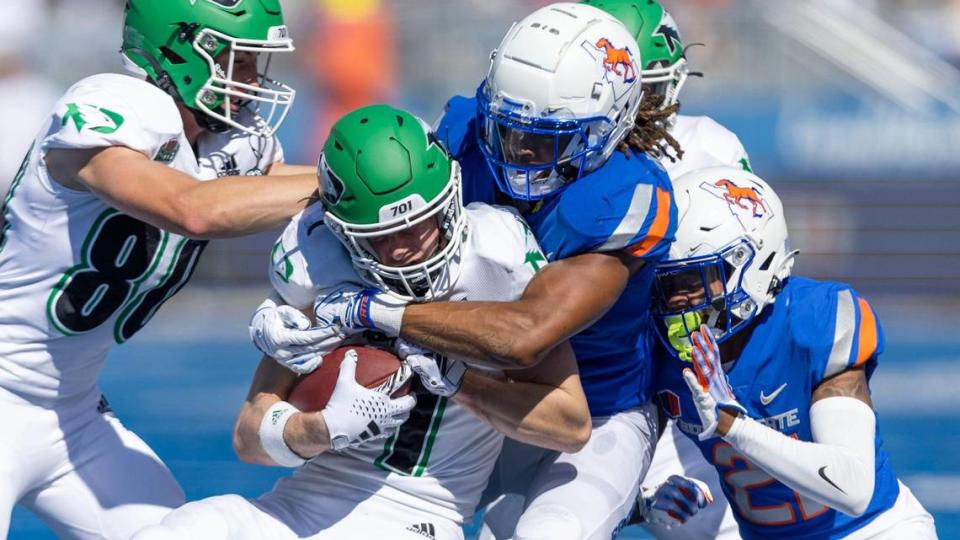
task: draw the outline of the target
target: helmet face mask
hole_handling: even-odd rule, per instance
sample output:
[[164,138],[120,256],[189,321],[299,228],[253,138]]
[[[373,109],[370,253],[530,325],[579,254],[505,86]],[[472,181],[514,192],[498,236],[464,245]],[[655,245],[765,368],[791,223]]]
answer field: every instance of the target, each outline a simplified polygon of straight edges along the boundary
[[660,110],[666,108],[678,102],[680,92],[688,77],[689,71],[686,59],[682,58],[674,64],[660,67],[648,67],[642,71],[644,93],[648,95],[662,95],[664,99],[660,106]]
[[[169,2],[162,0],[128,0],[125,13],[122,53],[127,68],[150,79],[159,87],[193,111],[203,127],[212,131],[222,131],[233,128],[256,135],[269,136],[275,133],[293,102],[295,90],[267,76],[273,53],[291,52],[294,48],[284,23],[278,0],[199,0],[192,2]],[[238,56],[254,55],[264,67],[255,76],[238,79],[235,70]],[[253,119],[239,119],[243,108],[250,110]]]
[[525,200],[537,200],[555,193],[584,174],[590,158],[603,153],[616,126],[605,116],[582,118],[556,112],[549,117],[537,118],[524,115],[522,105],[502,97],[498,99],[499,103],[492,102],[483,83],[477,93],[479,128],[477,132],[479,145],[498,183],[498,187],[513,198]]
[[641,98],[638,47],[622,24],[604,11],[582,4],[557,3],[540,9],[513,25],[493,55],[488,75],[477,91],[477,141],[501,190],[514,199],[536,200],[551,196],[605,163],[634,122]]
[[654,284],[654,317],[662,321],[659,334],[669,348],[681,353],[686,351],[678,349],[676,341],[680,339],[684,346],[692,346],[688,337],[703,324],[709,328],[719,344],[727,340],[746,326],[757,314],[757,305],[743,288],[743,273],[755,262],[756,248],[749,240],[741,239],[715,253],[686,259],[668,261],[658,266]]
[[[250,133],[268,135],[273,134],[286,117],[296,92],[288,85],[271,79],[268,74],[273,52],[292,52],[294,48],[291,40],[253,40],[235,39],[215,30],[205,29],[199,32],[193,43],[193,49],[206,61],[211,75],[197,94],[191,107],[231,127]],[[237,63],[237,53],[251,53],[256,55],[257,64],[264,64],[263,70],[257,69],[256,84],[235,79],[235,70]],[[238,111],[231,105],[238,101],[241,107],[250,107],[257,116],[257,126],[246,126],[238,121]],[[215,56],[211,54],[212,50],[220,51]],[[225,57],[224,63],[216,61]]]
[[[335,124],[320,160],[318,172],[324,194],[325,222],[350,255],[354,268],[365,282],[405,301],[429,301],[445,296],[456,283],[467,229],[461,194],[461,173],[457,162],[449,158],[423,122],[410,114],[387,106],[380,105],[362,108],[349,114]],[[416,262],[399,265],[381,260],[377,244],[395,245],[400,243],[410,251],[423,250],[426,246],[415,231],[439,232],[432,254],[426,251]],[[368,119],[369,131],[353,124],[360,116]],[[395,119],[402,120],[400,127],[388,124]],[[379,153],[367,162],[365,156]]]

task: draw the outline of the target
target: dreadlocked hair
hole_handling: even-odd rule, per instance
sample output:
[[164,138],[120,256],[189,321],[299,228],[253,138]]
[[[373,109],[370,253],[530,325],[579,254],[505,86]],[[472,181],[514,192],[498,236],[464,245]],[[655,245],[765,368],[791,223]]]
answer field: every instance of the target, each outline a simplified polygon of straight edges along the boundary
[[617,149],[629,157],[631,151],[645,153],[657,158],[667,157],[672,163],[683,158],[684,152],[681,148],[679,142],[668,132],[668,122],[671,116],[679,111],[679,103],[675,103],[665,108],[660,108],[666,97],[658,94],[644,94],[633,127],[619,143]]

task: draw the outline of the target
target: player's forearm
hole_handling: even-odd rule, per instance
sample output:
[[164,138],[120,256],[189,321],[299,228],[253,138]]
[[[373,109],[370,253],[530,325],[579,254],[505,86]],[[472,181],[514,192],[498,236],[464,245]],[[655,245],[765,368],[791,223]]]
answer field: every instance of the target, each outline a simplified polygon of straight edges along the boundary
[[550,350],[567,337],[562,329],[537,324],[537,308],[522,300],[517,302],[439,302],[409,305],[404,311],[400,334],[404,338],[428,349],[448,355],[467,359],[470,364],[497,369],[513,369],[529,367],[537,364]]
[[865,511],[872,497],[875,479],[874,460],[875,415],[868,406],[852,398],[830,398],[816,402],[811,408],[810,417],[815,442],[805,442],[787,436],[752,419],[741,417],[736,420],[724,438],[751,462],[799,493],[848,515],[859,516]]
[[306,205],[312,192],[316,189],[316,178],[311,175],[291,175],[285,176],[250,177],[226,177],[206,182],[200,182],[179,194],[175,203],[181,211],[179,226],[192,237],[205,238],[222,238],[246,235],[265,230],[285,223]]
[[[282,400],[273,394],[262,394],[252,402],[245,403],[237,422],[234,432],[234,449],[241,460],[250,463],[265,465],[278,465],[264,449],[260,438],[261,426],[264,416],[273,405]],[[290,417],[283,429],[283,439],[288,448],[296,454],[306,459],[317,455],[329,449],[330,439],[326,426],[320,413],[307,413],[299,412]]]
[[510,438],[533,445],[563,452],[576,452],[590,439],[591,421],[582,393],[578,396],[564,388],[529,382],[512,382],[495,378],[475,370],[467,370],[460,390],[453,399],[470,410],[479,417]]
[[275,396],[259,396],[254,400],[245,402],[235,425],[233,435],[233,444],[234,450],[240,460],[249,463],[264,465],[277,465],[264,451],[259,439],[259,428],[264,415],[268,408],[281,399]]
[[48,171],[56,181],[72,189],[89,189],[112,206],[128,214],[165,230],[194,238],[210,238],[239,236],[267,229],[285,222],[305,206],[317,183],[314,175],[262,177],[228,177],[202,182],[182,172],[152,160],[140,153],[126,147],[114,146],[90,150],[51,150],[45,159]]
[[296,454],[306,459],[312,458],[330,449],[330,438],[328,430],[322,416],[319,412],[305,413],[301,412],[294,415],[285,426],[283,436],[286,444]]
[[303,165],[289,164],[281,161],[273,164],[270,167],[267,174],[271,176],[307,175],[311,175],[315,177],[317,173],[317,167],[314,165]]

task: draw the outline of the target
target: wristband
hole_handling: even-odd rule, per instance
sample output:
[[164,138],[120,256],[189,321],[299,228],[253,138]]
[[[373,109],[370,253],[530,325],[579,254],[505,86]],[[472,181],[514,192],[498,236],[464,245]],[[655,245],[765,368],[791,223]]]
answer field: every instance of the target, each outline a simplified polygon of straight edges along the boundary
[[406,305],[390,297],[385,293],[368,291],[358,306],[357,319],[365,326],[379,330],[391,337],[399,336],[403,315]]
[[284,427],[291,417],[300,411],[292,405],[284,401],[278,401],[266,411],[260,425],[259,434],[261,446],[266,454],[277,464],[286,467],[298,467],[304,464],[306,460],[291,450],[287,445],[283,437]]

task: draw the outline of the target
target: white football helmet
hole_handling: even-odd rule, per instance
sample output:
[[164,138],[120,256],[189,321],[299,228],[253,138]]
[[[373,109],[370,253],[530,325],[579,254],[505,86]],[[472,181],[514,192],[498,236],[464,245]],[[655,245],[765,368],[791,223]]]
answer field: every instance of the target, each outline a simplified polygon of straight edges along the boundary
[[713,167],[688,172],[672,183],[679,219],[675,240],[666,259],[658,265],[655,282],[654,314],[665,322],[661,327],[672,349],[682,356],[689,351],[689,334],[703,324],[711,328],[718,342],[724,341],[743,328],[774,300],[790,274],[797,251],[789,248],[788,232],[781,202],[775,192],[756,175],[736,167]]
[[501,190],[516,199],[537,200],[550,195],[606,162],[622,138],[633,125],[641,96],[640,58],[637,43],[621,22],[603,10],[584,4],[556,3],[538,10],[513,26],[494,53],[487,77],[478,89],[478,141]]

